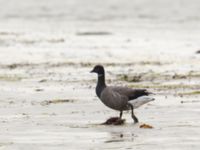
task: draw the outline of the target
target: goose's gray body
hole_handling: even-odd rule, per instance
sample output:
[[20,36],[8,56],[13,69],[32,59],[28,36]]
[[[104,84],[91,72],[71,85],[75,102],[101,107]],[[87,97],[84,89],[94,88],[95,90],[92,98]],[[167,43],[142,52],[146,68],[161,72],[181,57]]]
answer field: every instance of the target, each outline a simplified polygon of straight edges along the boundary
[[[148,95],[147,91],[142,89],[133,89],[126,87],[122,87],[106,86],[102,91],[99,97],[102,102],[107,106],[113,109],[121,111],[124,110],[128,110],[131,108],[127,105],[129,101],[136,99],[141,96]],[[99,87],[97,85],[96,90],[96,92]]]

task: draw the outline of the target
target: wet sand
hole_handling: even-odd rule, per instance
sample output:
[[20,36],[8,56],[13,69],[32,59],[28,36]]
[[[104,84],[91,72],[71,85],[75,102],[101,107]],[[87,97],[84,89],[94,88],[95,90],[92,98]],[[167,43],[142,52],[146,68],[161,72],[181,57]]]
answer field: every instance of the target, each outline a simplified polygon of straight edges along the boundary
[[[200,119],[199,115],[200,99],[200,55],[196,53],[200,48],[199,42],[200,34],[199,5],[197,0],[176,2],[169,0],[162,4],[159,0],[150,2],[146,0],[130,2],[131,1],[109,0],[96,3],[86,0],[84,9],[81,1],[47,1],[36,2],[31,0],[29,1],[6,3],[0,1],[2,9],[0,16],[0,114],[0,149],[35,149],[39,150],[50,149],[137,149],[145,150],[150,149],[186,150],[191,149],[198,150],[200,146],[199,140],[200,136]],[[107,84],[124,85],[135,88],[146,88],[155,93],[156,100],[134,111],[141,122],[134,125],[129,112],[126,112],[123,117],[126,121],[125,125],[115,126],[100,125],[108,118],[117,116],[120,114],[104,106],[95,95],[96,75],[88,73],[95,64],[104,64],[106,71]],[[143,124],[152,125],[152,129],[139,128]],[[165,5],[169,9],[162,9]]]
[[[134,125],[129,112],[125,113],[126,124],[119,126],[108,126],[100,124],[110,117],[119,115],[118,113],[105,107],[95,96],[94,89],[95,83],[94,79],[96,77],[88,77],[88,80],[80,82],[75,80],[71,81],[66,80],[58,81],[52,79],[42,80],[37,78],[23,79],[19,81],[13,81],[1,80],[1,105],[0,109],[1,113],[0,121],[1,125],[1,147],[7,149],[24,149],[29,148],[36,149],[55,149],[59,148],[76,149],[132,149],[130,148],[147,149],[151,148],[154,149],[186,149],[190,148],[199,149],[200,126],[199,117],[199,109],[200,103],[199,98],[199,94],[181,96],[177,94],[180,91],[188,90],[181,87],[171,90],[164,89],[154,90],[154,88],[149,89],[159,94],[155,95],[156,100],[136,110],[136,113],[140,121],[139,124]],[[144,123],[154,126],[153,129],[141,129],[139,126]],[[125,81],[123,81],[111,79],[110,83],[129,84]],[[145,85],[150,85],[150,83],[145,83]]]

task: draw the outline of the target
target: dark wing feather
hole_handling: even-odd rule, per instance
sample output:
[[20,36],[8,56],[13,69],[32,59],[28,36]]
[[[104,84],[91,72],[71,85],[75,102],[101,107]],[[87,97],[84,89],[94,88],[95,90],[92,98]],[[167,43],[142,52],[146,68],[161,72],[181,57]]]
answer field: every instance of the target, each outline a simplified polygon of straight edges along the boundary
[[115,86],[109,88],[113,89],[112,90],[122,95],[124,95],[128,97],[130,101],[131,100],[135,99],[141,96],[146,96],[152,93],[149,92],[145,89],[133,89],[126,87],[113,87]]

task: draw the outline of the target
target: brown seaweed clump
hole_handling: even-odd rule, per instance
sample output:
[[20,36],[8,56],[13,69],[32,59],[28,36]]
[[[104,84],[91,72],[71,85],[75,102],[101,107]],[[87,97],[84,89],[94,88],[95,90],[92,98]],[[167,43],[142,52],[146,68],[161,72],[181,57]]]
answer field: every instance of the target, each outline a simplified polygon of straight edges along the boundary
[[118,117],[112,117],[108,119],[103,123],[101,124],[103,125],[123,125],[125,123],[125,119],[122,119]]
[[147,124],[143,124],[139,126],[141,127],[139,128],[151,129],[154,127],[152,126]]

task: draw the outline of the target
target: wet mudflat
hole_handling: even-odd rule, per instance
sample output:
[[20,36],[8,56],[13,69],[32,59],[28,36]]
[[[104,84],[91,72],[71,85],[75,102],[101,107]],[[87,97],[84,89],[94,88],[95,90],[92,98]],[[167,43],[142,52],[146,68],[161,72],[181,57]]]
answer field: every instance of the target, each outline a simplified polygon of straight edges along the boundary
[[[88,80],[78,81],[70,81],[66,80],[60,81],[36,78],[24,79],[17,81],[7,81],[7,79],[1,80],[1,105],[0,109],[1,113],[0,121],[1,127],[1,147],[7,149],[24,149],[28,148],[49,149],[65,148],[74,149],[130,149],[134,147],[140,149],[150,149],[148,148],[158,149],[162,148],[167,149],[186,149],[191,148],[198,149],[199,147],[200,128],[199,113],[200,102],[198,93],[178,95],[185,91],[194,90],[187,87],[176,87],[171,90],[171,87],[162,89],[162,87],[158,88],[148,88],[157,94],[155,96],[156,100],[135,111],[140,120],[140,124],[134,124],[129,112],[124,113],[125,124],[121,125],[101,125],[108,117],[118,116],[118,113],[105,107],[95,96],[94,92],[95,80],[96,77],[88,77]],[[134,86],[136,83],[119,80],[116,75],[116,80],[111,78],[111,83],[124,84]],[[152,129],[139,128],[143,124],[152,125]],[[145,86],[154,86],[154,83],[144,83]],[[85,71],[90,69],[89,67],[82,72],[84,77]],[[177,78],[174,82],[178,84]],[[139,83],[143,86],[143,81]]]
[[[200,146],[199,140],[200,136],[200,60],[200,56],[197,52],[200,47],[199,43],[200,35],[199,5],[197,0],[188,1],[184,0],[180,3],[168,0],[163,3],[156,1],[150,3],[145,0],[132,2],[115,0],[104,1],[96,3],[86,0],[84,9],[81,1],[47,1],[36,2],[31,0],[20,3],[15,2],[0,5],[5,7],[0,15],[0,116],[0,149],[42,149],[139,149],[143,150],[156,149],[183,150],[194,149],[198,150]],[[107,84],[113,85],[125,85],[135,88],[146,88],[155,93],[156,100],[134,111],[141,122],[134,125],[129,112],[124,113],[125,125],[100,125],[111,117],[116,117],[120,114],[104,106],[95,95],[96,75],[89,73],[95,64],[103,64],[106,70],[106,76]],[[152,126],[152,128],[140,128],[144,124]],[[170,6],[166,10],[161,6]]]

